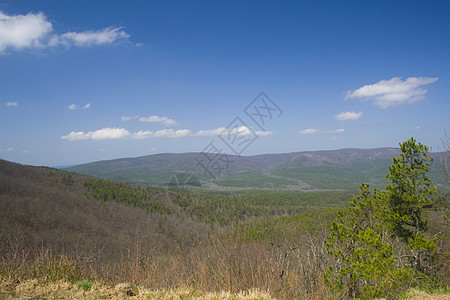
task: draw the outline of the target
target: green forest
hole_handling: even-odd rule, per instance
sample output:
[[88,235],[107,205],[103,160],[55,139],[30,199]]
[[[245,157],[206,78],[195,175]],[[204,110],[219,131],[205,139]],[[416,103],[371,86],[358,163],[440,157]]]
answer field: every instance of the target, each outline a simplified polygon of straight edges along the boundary
[[[387,173],[385,186],[373,188],[366,183],[344,190],[311,191],[251,189],[226,191],[178,188],[174,186],[160,187],[133,184],[82,175],[52,168],[24,166],[0,160],[0,298],[20,298],[22,285],[31,280],[36,286],[68,282],[88,298],[88,291],[100,284],[111,286],[123,283],[127,285],[120,297],[138,296],[147,291],[189,291],[175,299],[198,299],[209,293],[229,292],[231,296],[248,291],[258,291],[262,293],[250,299],[369,299],[380,298],[395,299],[405,297],[414,289],[430,293],[448,293],[450,281],[449,173],[442,172],[443,184],[438,189],[428,175],[434,161],[427,147],[412,138],[400,144],[400,154],[394,157]],[[227,178],[219,184],[226,186],[230,180],[240,181],[244,175],[257,186],[263,178],[260,173],[249,173]],[[328,180],[312,170],[308,175],[309,180],[319,182]],[[354,175],[334,170],[329,176],[350,177],[349,184],[355,180]],[[297,169],[283,167],[272,174],[284,175]],[[47,291],[33,299],[59,297]],[[286,180],[272,178],[271,185],[287,184]],[[227,296],[210,296],[222,299],[234,299]],[[447,161],[442,159],[441,165],[448,166]]]

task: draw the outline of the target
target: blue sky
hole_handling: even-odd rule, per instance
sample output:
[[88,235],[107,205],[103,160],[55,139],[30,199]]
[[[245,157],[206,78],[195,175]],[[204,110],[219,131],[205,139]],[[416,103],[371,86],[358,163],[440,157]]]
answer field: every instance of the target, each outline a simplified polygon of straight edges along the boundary
[[[412,136],[437,151],[442,150],[441,140],[449,129],[450,61],[450,1],[48,1],[3,1],[0,5],[0,158],[27,164],[52,166],[169,152],[200,152],[211,142],[228,154],[234,151],[216,135],[224,132],[247,137],[258,137],[240,153],[246,155],[355,147],[359,148],[392,147]],[[260,127],[243,110],[263,91],[280,109]],[[242,123],[231,123],[237,116]]]

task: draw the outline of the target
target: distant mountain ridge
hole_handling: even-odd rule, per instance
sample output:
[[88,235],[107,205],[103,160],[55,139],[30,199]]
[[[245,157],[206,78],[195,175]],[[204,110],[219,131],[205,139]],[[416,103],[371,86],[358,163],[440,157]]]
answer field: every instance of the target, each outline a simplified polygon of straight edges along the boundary
[[[370,149],[344,148],[346,149],[310,151],[275,154],[264,154],[248,156],[227,155],[220,160],[206,168],[204,163],[208,158],[205,153],[166,153],[130,158],[125,158],[101,161],[74,166],[66,169],[73,172],[107,179],[131,183],[158,186],[166,186],[174,176],[181,173],[191,174],[200,180],[202,187],[212,189],[226,190],[239,189],[282,189],[305,190],[328,189],[356,189],[362,181],[378,187],[387,184],[385,176],[394,156],[399,154],[399,148],[376,148]],[[434,153],[433,156],[440,157],[441,153]],[[432,177],[438,177],[435,171]]]

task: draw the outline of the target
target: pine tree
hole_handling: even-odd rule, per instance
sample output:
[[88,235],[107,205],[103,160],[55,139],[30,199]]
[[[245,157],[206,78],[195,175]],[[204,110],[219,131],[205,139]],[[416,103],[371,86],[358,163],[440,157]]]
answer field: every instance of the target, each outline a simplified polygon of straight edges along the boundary
[[433,259],[437,251],[437,247],[433,238],[428,237],[424,234],[427,230],[427,222],[423,215],[425,211],[432,208],[436,200],[436,188],[426,174],[430,171],[433,159],[429,153],[429,147],[416,142],[415,138],[412,138],[400,144],[401,155],[393,158],[393,162],[386,177],[392,182],[386,186],[387,194],[385,201],[386,208],[385,219],[391,226],[393,233],[401,239],[408,247],[411,251],[412,255],[409,256],[410,265],[419,272],[427,273],[430,263]]
[[[434,206],[436,188],[427,176],[433,160],[429,152],[429,148],[412,138],[400,144],[400,155],[393,158],[393,162],[386,177],[391,181],[383,192],[376,189],[370,195],[369,184],[360,184],[361,194],[352,200],[348,211],[341,211],[330,229],[331,233],[327,238],[326,244],[328,252],[335,258],[335,267],[329,269],[325,276],[326,282],[333,294],[350,297],[372,298],[383,296],[391,296],[396,293],[400,293],[402,288],[406,288],[414,275],[427,279],[432,279],[424,275],[432,275],[431,263],[437,254],[437,246],[434,239],[425,235],[428,227],[423,213]],[[392,244],[399,239],[410,254],[395,253]],[[402,263],[406,257],[408,264]]]

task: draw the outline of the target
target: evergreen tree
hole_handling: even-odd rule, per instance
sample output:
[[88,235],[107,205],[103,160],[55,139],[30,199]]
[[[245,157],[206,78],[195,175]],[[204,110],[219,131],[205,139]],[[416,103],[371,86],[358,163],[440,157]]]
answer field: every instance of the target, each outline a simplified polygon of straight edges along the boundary
[[385,219],[391,225],[393,233],[401,239],[408,247],[411,251],[412,255],[408,257],[411,266],[418,271],[423,273],[427,272],[431,261],[436,253],[437,247],[433,239],[424,235],[427,230],[427,222],[423,215],[425,211],[432,208],[436,199],[436,188],[426,174],[430,171],[433,159],[429,153],[429,147],[416,142],[415,138],[412,138],[400,144],[401,155],[393,158],[393,162],[386,177],[392,182],[386,186],[387,196],[385,199]]
[[[332,225],[330,234],[327,238],[326,244],[328,252],[335,258],[335,267],[329,269],[325,276],[326,282],[333,294],[351,297],[371,298],[383,296],[391,296],[407,287],[413,275],[426,279],[431,273],[431,264],[437,252],[437,246],[433,238],[425,235],[427,224],[423,213],[428,209],[432,208],[436,198],[435,194],[436,188],[427,176],[433,160],[429,153],[429,148],[412,138],[400,144],[401,155],[394,157],[387,176],[391,183],[387,185],[385,191],[374,190],[371,196],[368,184],[361,184],[360,189],[362,193],[351,201],[349,210],[339,212],[337,219]],[[395,253],[392,245],[397,240],[401,241],[410,254]],[[402,263],[406,257],[407,264]]]

